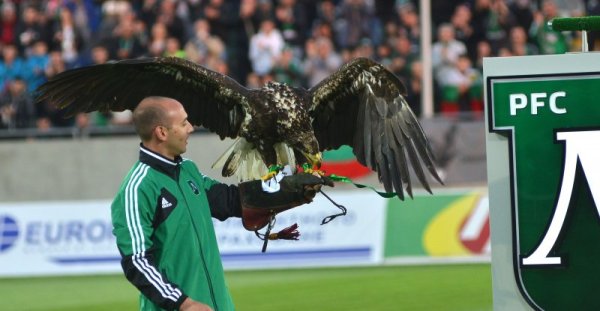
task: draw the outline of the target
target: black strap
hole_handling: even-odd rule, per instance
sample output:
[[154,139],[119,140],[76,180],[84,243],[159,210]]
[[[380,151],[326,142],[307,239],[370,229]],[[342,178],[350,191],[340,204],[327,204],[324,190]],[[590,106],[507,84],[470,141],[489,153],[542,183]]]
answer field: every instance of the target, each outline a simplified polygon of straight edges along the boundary
[[267,228],[264,234],[261,234],[258,230],[254,231],[256,236],[260,239],[263,240],[262,253],[266,252],[268,242],[270,233],[272,229],[276,222],[275,213],[272,213],[270,217],[269,222],[267,226]]
[[347,213],[347,209],[342,205],[337,203],[321,190],[318,191],[325,196],[331,203],[342,211],[341,213],[336,214],[325,217],[322,221],[321,225],[327,224],[339,216],[345,216]]

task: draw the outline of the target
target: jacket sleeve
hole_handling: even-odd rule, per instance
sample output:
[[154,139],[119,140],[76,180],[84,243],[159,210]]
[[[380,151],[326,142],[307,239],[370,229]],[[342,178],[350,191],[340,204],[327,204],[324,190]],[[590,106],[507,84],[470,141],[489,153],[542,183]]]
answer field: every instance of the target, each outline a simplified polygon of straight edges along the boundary
[[213,183],[206,191],[212,217],[216,218],[222,221],[230,217],[241,217],[241,207],[238,187],[234,185],[228,185],[221,183]]
[[134,173],[130,181],[124,184],[120,192],[114,200],[111,208],[112,212],[113,232],[116,238],[118,249],[122,256],[121,264],[126,277],[143,295],[162,308],[169,310],[178,309],[187,296],[174,284],[169,281],[166,275],[161,274],[154,261],[153,252],[153,243],[151,237],[153,230],[152,223],[157,199],[142,189],[143,185],[142,181],[144,174],[142,169],[137,175]]

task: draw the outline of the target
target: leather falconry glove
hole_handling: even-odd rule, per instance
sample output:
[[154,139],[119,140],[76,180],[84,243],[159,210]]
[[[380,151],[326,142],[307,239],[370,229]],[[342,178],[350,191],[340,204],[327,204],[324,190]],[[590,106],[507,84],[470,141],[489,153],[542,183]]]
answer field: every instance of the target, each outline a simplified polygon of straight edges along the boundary
[[274,215],[312,201],[316,194],[320,189],[322,185],[334,186],[332,180],[327,177],[318,177],[314,175],[306,173],[300,173],[283,177],[280,182],[280,190],[276,192],[270,193],[263,190],[261,180],[245,182],[238,184],[242,209],[242,222],[245,229],[252,231],[256,231],[266,226]]

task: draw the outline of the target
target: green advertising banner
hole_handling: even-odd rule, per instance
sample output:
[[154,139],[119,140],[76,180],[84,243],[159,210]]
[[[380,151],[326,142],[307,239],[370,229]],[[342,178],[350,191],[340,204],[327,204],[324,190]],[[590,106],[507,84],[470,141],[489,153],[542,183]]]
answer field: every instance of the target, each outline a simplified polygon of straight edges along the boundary
[[480,255],[486,255],[490,252],[489,213],[487,196],[484,191],[454,191],[450,193],[438,193],[434,196],[428,195],[419,195],[413,200],[388,200],[384,254],[385,258],[398,257],[458,257]]
[[[488,126],[490,132],[504,136],[508,140],[512,223],[513,231],[513,255],[515,278],[522,294],[532,308],[546,310],[600,310],[600,300],[596,297],[599,287],[596,282],[600,274],[600,267],[597,263],[600,256],[600,218],[599,213],[600,201],[600,165],[600,135],[600,74],[560,74],[548,75],[487,77]],[[510,207],[492,206],[491,208],[506,208]]]

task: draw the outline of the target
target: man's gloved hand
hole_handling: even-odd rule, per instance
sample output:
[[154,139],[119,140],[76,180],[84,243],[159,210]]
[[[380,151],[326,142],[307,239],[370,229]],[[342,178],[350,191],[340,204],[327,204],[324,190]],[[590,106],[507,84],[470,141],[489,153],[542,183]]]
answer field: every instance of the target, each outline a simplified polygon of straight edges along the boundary
[[322,185],[325,185],[333,187],[334,186],[333,181],[329,178],[325,176],[316,176],[312,174],[303,173],[299,173],[294,175],[289,176],[285,176],[280,182],[281,187],[282,191],[297,192],[302,193],[307,202],[307,203],[312,202],[316,194],[316,193],[320,191]]
[[271,215],[276,214],[303,204],[312,202],[316,194],[323,185],[333,186],[332,180],[326,177],[318,177],[314,175],[306,173],[299,173],[297,174],[283,177],[280,182],[280,190],[276,192],[270,193],[263,191],[260,180],[241,183],[239,185],[240,197],[242,209],[242,221],[246,229],[253,231],[258,230],[268,224]]

